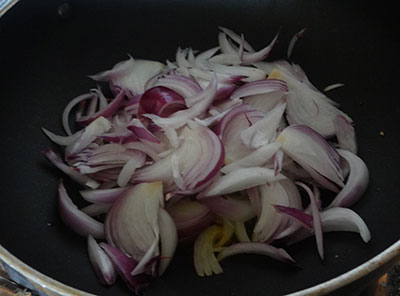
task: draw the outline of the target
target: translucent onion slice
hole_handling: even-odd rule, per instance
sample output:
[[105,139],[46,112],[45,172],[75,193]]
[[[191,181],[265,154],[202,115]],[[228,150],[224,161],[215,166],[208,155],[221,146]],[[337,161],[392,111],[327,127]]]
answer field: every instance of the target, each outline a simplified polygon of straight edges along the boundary
[[219,262],[220,261],[228,257],[240,254],[256,254],[265,255],[274,259],[287,263],[291,264],[295,264],[294,259],[283,249],[274,247],[264,243],[250,242],[248,243],[238,243],[222,249],[217,258]]
[[97,276],[100,282],[105,285],[111,285],[115,282],[117,275],[114,267],[112,262],[108,256],[95,240],[92,236],[88,235],[88,253],[90,261]]
[[96,220],[92,218],[78,209],[69,196],[61,180],[59,184],[58,191],[58,203],[60,216],[63,222],[75,232],[80,235],[86,237],[90,235],[98,239],[104,238],[104,225]]

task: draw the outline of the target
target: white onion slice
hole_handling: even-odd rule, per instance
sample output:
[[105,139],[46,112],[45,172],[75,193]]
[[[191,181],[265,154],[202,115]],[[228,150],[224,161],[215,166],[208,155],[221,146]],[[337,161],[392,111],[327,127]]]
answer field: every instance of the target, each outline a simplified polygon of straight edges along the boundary
[[100,282],[106,285],[111,285],[115,282],[117,275],[115,270],[113,264],[108,256],[104,251],[98,244],[93,237],[89,235],[88,238],[88,253],[90,261],[97,276]]
[[287,263],[291,264],[295,264],[294,259],[283,249],[274,247],[264,243],[251,242],[247,243],[237,243],[223,249],[218,255],[217,259],[220,261],[228,257],[240,254],[258,254],[265,255],[274,259]]
[[286,178],[283,174],[274,175],[274,170],[266,168],[256,167],[251,168],[245,168],[239,169],[219,178],[208,188],[199,195],[198,198],[202,198],[207,197],[227,194],[250,188],[255,186],[264,184],[268,182],[272,182],[282,180]]
[[172,259],[176,248],[178,239],[176,227],[174,221],[165,209],[161,209],[159,213],[160,235],[160,259],[158,269],[158,273],[160,276],[164,273]]
[[356,213],[350,209],[337,207],[335,208],[331,208],[321,213],[321,219],[324,231],[324,232],[337,231],[346,231],[355,232],[359,233],[363,240],[366,244],[371,238],[371,234],[367,226],[360,216]]
[[58,200],[60,216],[63,222],[75,232],[80,235],[85,237],[91,235],[96,238],[100,239],[104,238],[104,225],[81,211],[77,208],[68,195],[62,181],[60,181],[58,189],[58,193],[59,197]]

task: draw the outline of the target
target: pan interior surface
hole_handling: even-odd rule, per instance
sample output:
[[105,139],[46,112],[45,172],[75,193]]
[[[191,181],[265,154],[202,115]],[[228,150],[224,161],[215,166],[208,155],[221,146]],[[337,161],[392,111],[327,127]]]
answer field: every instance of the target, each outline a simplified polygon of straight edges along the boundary
[[[1,160],[2,168],[0,207],[0,243],[13,254],[37,270],[68,285],[99,295],[129,295],[122,281],[107,289],[98,283],[87,258],[86,239],[77,236],[63,225],[57,215],[57,185],[60,173],[48,163],[41,152],[51,142],[41,133],[41,127],[62,134],[60,119],[63,108],[70,99],[96,86],[87,76],[109,68],[130,54],[134,57],[162,61],[173,60],[177,46],[204,50],[217,45],[218,26],[225,26],[245,35],[246,39],[258,49],[269,42],[280,29],[280,38],[269,59],[285,58],[287,46],[293,34],[306,26],[308,30],[293,52],[293,61],[303,67],[311,80],[319,89],[334,83],[344,83],[345,87],[332,91],[329,96],[341,104],[341,108],[353,118],[358,139],[359,153],[369,167],[371,179],[365,197],[352,208],[367,222],[373,238],[367,245],[355,233],[330,233],[325,235],[326,257],[325,262],[320,262],[313,237],[286,249],[296,261],[299,268],[289,267],[263,257],[253,256],[237,256],[223,262],[224,274],[200,279],[195,273],[191,246],[181,246],[167,272],[147,289],[144,295],[280,295],[303,289],[330,279],[356,267],[381,252],[400,238],[398,223],[400,168],[398,128],[400,124],[400,104],[398,100],[398,76],[399,62],[397,58],[399,37],[393,7],[372,5],[365,1],[241,1],[237,0],[199,1],[121,1],[69,1],[66,6],[62,1],[46,0],[40,1],[26,0],[19,3],[0,19],[0,87],[2,130]],[[60,14],[60,5],[68,10]]]

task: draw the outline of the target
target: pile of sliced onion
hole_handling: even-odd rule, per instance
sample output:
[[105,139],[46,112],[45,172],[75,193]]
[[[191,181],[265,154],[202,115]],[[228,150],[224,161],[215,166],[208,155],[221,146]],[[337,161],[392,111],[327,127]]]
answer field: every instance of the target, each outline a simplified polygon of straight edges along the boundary
[[[196,54],[192,49],[177,49],[175,62],[165,63],[130,58],[117,64],[110,70],[91,76],[96,81],[108,82],[112,96],[107,98],[99,87],[75,98],[66,107],[62,117],[67,136],[59,136],[43,128],[44,133],[54,142],[65,148],[63,158],[50,149],[43,151],[49,160],[67,176],[81,185],[80,196],[90,205],[80,209],[74,203],[77,191],[72,199],[61,181],[59,185],[59,207],[61,219],[74,231],[88,240],[88,256],[102,285],[112,285],[119,275],[131,290],[138,293],[154,279],[164,273],[173,257],[178,242],[194,244],[194,267],[199,276],[222,273],[221,260],[234,255],[247,253],[264,255],[291,265],[296,261],[281,247],[314,235],[319,256],[324,257],[323,233],[333,231],[357,231],[365,242],[369,241],[370,233],[362,218],[348,207],[358,201],[367,188],[369,177],[367,166],[356,154],[357,146],[351,118],[323,93],[313,86],[300,66],[284,61],[264,62],[279,36],[257,52],[242,36],[226,28],[220,28],[217,47]],[[73,133],[69,123],[73,117],[80,129]],[[335,194],[334,200],[326,200],[326,190]],[[290,42],[289,56],[295,42]]]

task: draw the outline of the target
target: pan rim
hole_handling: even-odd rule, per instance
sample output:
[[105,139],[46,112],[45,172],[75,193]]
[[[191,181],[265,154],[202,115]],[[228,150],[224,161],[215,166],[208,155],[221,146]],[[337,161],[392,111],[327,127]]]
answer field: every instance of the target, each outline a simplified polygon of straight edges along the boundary
[[[37,291],[50,296],[56,295],[71,296],[95,296],[95,295],[72,287],[64,284],[50,277],[45,275],[26,264],[13,255],[0,244],[0,270],[2,267],[12,280],[22,285],[26,285],[26,281]],[[317,296],[327,294],[345,286],[381,268],[386,264],[400,259],[400,239],[389,247],[377,255],[357,267],[323,283],[286,295],[287,296]]]

